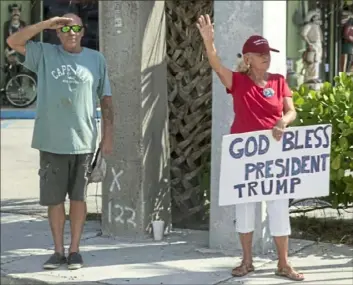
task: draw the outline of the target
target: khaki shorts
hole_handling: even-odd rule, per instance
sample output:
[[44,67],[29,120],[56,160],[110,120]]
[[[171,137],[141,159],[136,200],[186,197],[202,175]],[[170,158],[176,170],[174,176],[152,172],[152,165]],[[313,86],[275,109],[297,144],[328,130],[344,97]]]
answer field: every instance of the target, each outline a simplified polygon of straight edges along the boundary
[[88,180],[88,176],[93,155],[94,154],[56,154],[40,151],[40,167],[39,171],[40,181],[40,204],[44,206],[52,206],[64,203],[68,194],[69,199],[75,201],[86,201]]

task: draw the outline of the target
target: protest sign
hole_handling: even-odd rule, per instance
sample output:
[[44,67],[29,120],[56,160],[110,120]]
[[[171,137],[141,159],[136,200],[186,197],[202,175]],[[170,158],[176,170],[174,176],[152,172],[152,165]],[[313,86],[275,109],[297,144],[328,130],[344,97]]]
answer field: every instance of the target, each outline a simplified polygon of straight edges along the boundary
[[332,125],[314,125],[312,126],[287,128],[281,140],[277,141],[273,138],[271,130],[229,135],[224,136],[222,142],[221,168],[219,190],[219,205],[223,206],[251,202],[255,202],[272,200],[298,198],[321,197],[329,195],[330,157]]

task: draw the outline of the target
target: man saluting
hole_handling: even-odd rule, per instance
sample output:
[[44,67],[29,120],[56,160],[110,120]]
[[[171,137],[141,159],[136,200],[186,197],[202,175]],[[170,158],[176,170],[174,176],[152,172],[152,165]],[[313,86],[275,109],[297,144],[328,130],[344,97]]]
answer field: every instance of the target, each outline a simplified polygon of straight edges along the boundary
[[[38,82],[38,92],[37,111],[32,142],[32,147],[39,150],[40,156],[40,204],[48,207],[48,216],[55,246],[55,252],[44,264],[44,269],[53,269],[58,267],[62,264],[67,263],[69,269],[77,269],[83,266],[82,257],[79,252],[79,246],[82,232],[86,217],[86,192],[89,167],[96,148],[97,137],[97,130],[95,118],[97,96],[100,100],[103,122],[103,135],[100,147],[104,156],[112,152],[113,113],[111,88],[108,77],[105,58],[100,52],[82,47],[81,42],[84,32],[84,28],[81,18],[74,14],[67,14],[62,17],[55,17],[26,27],[10,36],[7,40],[8,46],[25,56],[24,66],[37,74]],[[67,259],[65,255],[63,236],[64,232],[65,214],[64,203],[67,194],[70,200],[71,242]],[[29,40],[45,29],[56,29],[61,45],[55,45]]]

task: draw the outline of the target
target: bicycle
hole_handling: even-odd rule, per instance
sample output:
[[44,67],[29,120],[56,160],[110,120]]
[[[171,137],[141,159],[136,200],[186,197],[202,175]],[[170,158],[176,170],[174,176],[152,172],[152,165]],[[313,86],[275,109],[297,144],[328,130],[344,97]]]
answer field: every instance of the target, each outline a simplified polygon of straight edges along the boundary
[[1,105],[10,105],[17,108],[24,108],[29,106],[35,102],[37,98],[37,79],[35,74],[29,71],[25,70],[23,65],[18,61],[15,60],[15,62],[6,63],[5,65],[0,67],[3,71],[5,75],[5,81],[3,86],[0,90],[1,98]]

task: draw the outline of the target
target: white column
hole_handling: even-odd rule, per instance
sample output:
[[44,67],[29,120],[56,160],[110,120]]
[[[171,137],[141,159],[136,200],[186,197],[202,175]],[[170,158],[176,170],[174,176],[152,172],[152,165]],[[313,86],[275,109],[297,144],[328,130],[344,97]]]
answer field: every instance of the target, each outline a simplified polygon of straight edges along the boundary
[[269,41],[270,45],[279,50],[280,50],[280,54],[273,53],[271,65],[270,72],[274,73],[278,73],[286,76],[286,60],[287,24],[287,1],[261,1],[263,4],[263,31],[262,35]]
[[[255,34],[261,35],[268,39],[271,45],[282,52],[279,54],[273,54],[270,72],[286,74],[286,1],[214,1],[215,44],[218,54],[225,65],[230,68],[234,69],[237,61],[237,54],[241,52],[243,44],[248,37]],[[222,136],[229,133],[230,126],[233,120],[232,97],[226,94],[225,89],[215,73],[214,72],[213,79],[212,136],[212,159],[211,182],[211,203],[210,226],[210,238],[209,243],[211,248],[226,250],[241,249],[240,245],[235,229],[235,206],[218,207],[221,146]],[[254,253],[264,253],[271,249],[273,244],[269,234],[267,217],[266,216],[266,203],[258,204],[256,215],[256,227],[254,235]]]

